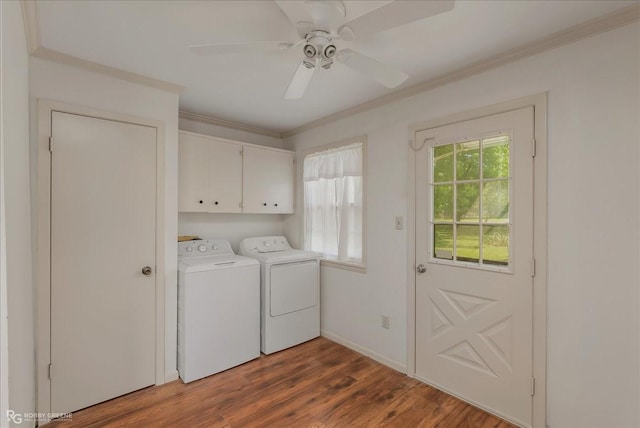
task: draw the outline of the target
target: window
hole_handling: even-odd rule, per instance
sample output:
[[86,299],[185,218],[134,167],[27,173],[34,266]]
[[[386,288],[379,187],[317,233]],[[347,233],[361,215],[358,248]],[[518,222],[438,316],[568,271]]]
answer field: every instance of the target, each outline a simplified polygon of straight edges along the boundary
[[510,232],[511,228],[510,197],[510,136],[501,133],[488,137],[436,146],[432,148],[432,215],[433,259],[448,260],[485,266],[504,267],[509,266],[510,256]]
[[304,189],[304,250],[320,253],[324,259],[348,264],[363,265],[363,236],[364,138],[339,146],[312,153],[304,157],[303,171]]

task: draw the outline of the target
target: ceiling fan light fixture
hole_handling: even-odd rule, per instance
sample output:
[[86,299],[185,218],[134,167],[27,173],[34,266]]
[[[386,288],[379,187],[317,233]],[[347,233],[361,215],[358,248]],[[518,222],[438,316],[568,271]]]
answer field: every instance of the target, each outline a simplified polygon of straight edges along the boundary
[[303,63],[306,68],[311,69],[315,68],[315,61],[304,60]]
[[311,44],[307,43],[305,45],[303,50],[306,57],[309,58],[313,58],[317,55],[317,51],[316,47]]
[[329,44],[331,45],[328,45],[324,48],[323,55],[325,58],[329,59],[335,56],[337,50],[335,45]]
[[333,59],[327,58],[323,58],[320,62],[320,66],[324,69],[330,69],[333,64]]

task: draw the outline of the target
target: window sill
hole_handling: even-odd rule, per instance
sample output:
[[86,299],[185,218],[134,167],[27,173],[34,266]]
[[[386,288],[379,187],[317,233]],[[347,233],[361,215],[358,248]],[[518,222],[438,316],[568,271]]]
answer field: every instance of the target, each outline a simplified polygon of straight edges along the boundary
[[366,266],[362,264],[355,263],[349,262],[344,262],[332,260],[324,259],[321,258],[320,261],[321,266],[323,266],[341,269],[359,273],[365,274],[367,273]]

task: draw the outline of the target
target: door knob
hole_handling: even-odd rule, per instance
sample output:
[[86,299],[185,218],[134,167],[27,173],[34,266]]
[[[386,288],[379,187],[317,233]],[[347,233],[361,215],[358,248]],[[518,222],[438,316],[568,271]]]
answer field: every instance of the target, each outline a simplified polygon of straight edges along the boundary
[[141,271],[143,275],[148,276],[149,276],[152,274],[152,270],[151,267],[147,266],[144,266]]
[[422,274],[426,272],[426,266],[425,268],[424,264],[419,264],[416,268],[417,273]]

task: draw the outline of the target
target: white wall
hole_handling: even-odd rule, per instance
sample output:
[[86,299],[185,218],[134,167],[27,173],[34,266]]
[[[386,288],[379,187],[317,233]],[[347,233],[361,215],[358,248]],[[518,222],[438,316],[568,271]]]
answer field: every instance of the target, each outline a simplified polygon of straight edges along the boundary
[[[196,235],[209,238],[221,238],[229,240],[236,254],[239,248],[239,242],[244,238],[254,236],[283,235],[283,222],[287,215],[231,214],[193,213],[179,213],[179,235]],[[252,133],[180,118],[179,123],[179,129],[187,131],[254,144],[277,148],[283,148],[283,141],[279,138]]]
[[283,140],[280,138],[224,127],[187,119],[179,118],[179,129],[211,136],[233,140],[276,148],[283,148]]
[[[406,215],[407,193],[408,125],[548,90],[548,387],[547,422],[550,427],[636,427],[640,425],[639,281],[640,165],[640,26],[636,23],[568,45],[313,129],[284,141],[299,151],[364,133],[368,134],[368,273],[359,274],[328,267],[322,268],[322,330],[402,365],[406,364],[407,232],[394,230],[394,215]],[[301,194],[298,190],[298,213],[285,221],[285,231],[295,244],[301,244]],[[383,312],[391,316],[391,330],[381,329],[379,319]]]
[[[165,283],[166,287],[165,304],[165,372],[168,379],[177,377],[176,363],[177,327],[177,182],[178,98],[177,94],[117,79],[104,75],[36,58],[30,57],[30,92],[32,104],[32,125],[36,124],[36,99],[41,98],[89,107],[106,111],[132,115],[164,122],[165,130],[165,222]],[[36,140],[37,133],[32,131],[32,148],[36,147]],[[35,161],[35,150],[31,160]]]
[[[0,376],[2,412],[0,416],[1,426],[7,426],[6,413],[7,408],[19,413],[35,411],[35,368],[34,315],[30,211],[29,142],[28,58],[21,6],[19,2],[0,2],[1,13],[2,43],[1,50],[2,60],[1,87],[2,119],[2,159],[3,207],[4,211],[2,237],[5,245],[2,249],[2,288],[1,292],[2,308],[2,353],[0,357],[3,372]],[[33,426],[33,421],[24,423]]]
[[239,250],[239,243],[243,238],[255,236],[284,235],[283,222],[286,215],[258,214],[229,214],[207,213],[179,213],[179,235],[197,235],[203,238],[220,238],[228,240],[231,244],[234,251],[237,254]]

